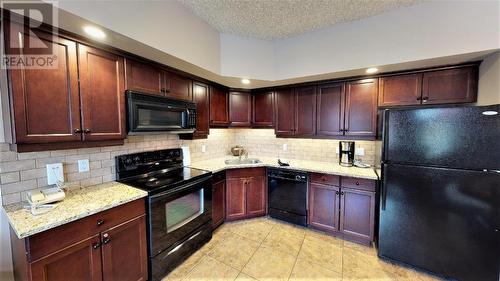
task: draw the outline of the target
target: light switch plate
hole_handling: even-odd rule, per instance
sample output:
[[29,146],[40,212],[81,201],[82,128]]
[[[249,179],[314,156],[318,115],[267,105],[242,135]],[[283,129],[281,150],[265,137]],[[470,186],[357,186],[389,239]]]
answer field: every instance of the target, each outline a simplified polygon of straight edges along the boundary
[[55,163],[53,164],[48,164],[46,165],[47,171],[47,184],[50,185],[56,184],[58,181],[63,182],[64,182],[64,178],[63,167],[62,163]]
[[207,145],[203,144],[201,146],[202,153],[205,153],[206,151],[206,146]]
[[283,150],[283,151],[287,151],[288,149],[288,145],[287,144],[283,144],[283,148],[282,146]]
[[84,172],[88,172],[89,170],[89,160],[87,159],[81,159],[83,160],[78,160],[78,171],[79,173]]
[[355,155],[362,156],[366,155],[365,154],[365,152],[364,148],[360,147],[356,147],[358,148],[355,148]]

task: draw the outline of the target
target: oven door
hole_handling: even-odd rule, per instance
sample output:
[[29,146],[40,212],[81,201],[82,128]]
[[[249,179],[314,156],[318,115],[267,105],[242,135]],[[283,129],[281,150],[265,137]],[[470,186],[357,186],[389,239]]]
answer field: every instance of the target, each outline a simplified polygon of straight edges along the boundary
[[168,131],[188,133],[194,131],[195,115],[195,105],[189,102],[178,101],[165,98],[140,94],[133,92],[129,92],[127,99],[128,130],[129,134],[145,132]]
[[173,248],[180,242],[187,238],[205,224],[211,224],[212,216],[212,204],[211,181],[209,178],[184,185],[163,193],[153,195],[149,197],[149,235],[150,256],[155,256],[163,251]]

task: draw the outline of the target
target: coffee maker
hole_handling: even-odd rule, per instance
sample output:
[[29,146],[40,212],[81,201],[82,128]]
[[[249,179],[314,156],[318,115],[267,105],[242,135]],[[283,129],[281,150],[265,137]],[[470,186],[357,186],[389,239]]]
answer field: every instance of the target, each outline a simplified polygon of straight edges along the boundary
[[354,164],[354,156],[355,142],[353,141],[340,141],[339,144],[339,165],[347,167],[352,167]]

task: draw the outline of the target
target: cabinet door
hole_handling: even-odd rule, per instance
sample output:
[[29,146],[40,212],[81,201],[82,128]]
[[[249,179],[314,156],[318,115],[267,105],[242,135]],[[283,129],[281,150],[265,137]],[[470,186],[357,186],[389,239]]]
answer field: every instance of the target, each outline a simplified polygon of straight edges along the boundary
[[146,230],[145,215],[139,217],[109,229],[101,233],[102,239],[102,262],[104,281],[146,281],[148,276],[147,261],[147,253]]
[[247,127],[251,126],[251,94],[244,92],[229,92],[229,117],[231,126],[240,126]]
[[32,263],[31,268],[32,281],[66,281],[70,279],[76,281],[98,281],[102,280],[101,250],[99,247],[100,240],[98,234],[96,235],[55,252],[44,257]]
[[346,89],[345,116],[344,125],[345,135],[354,136],[365,136],[376,137],[377,100],[378,84],[378,79],[362,79],[364,80],[354,81],[346,83]]
[[289,136],[294,134],[295,128],[295,95],[292,89],[285,89],[283,90],[279,90],[275,92],[275,117],[275,131],[277,136]]
[[165,72],[165,80],[166,96],[171,98],[191,101],[193,99],[192,88],[192,81],[187,78],[174,73]]
[[229,112],[228,93],[227,91],[216,87],[210,87],[210,125],[217,126],[225,126],[229,125]]
[[379,80],[378,106],[389,106],[412,105],[416,105],[420,104],[422,88],[422,73],[416,74],[398,75],[394,76],[382,77]]
[[164,72],[161,68],[143,63],[126,59],[126,88],[132,90],[154,94],[164,96],[165,88],[165,83]]
[[124,62],[122,57],[80,44],[78,45],[79,59],[80,87],[80,92],[82,103],[82,112],[83,120],[82,124],[84,140],[105,140],[124,139],[126,134],[125,123],[124,75]]
[[251,217],[255,216],[264,215],[266,214],[266,193],[267,195],[266,188],[265,177],[261,176],[251,177],[246,180],[246,193],[247,201],[246,203],[247,207],[246,214]]
[[477,97],[477,77],[478,73],[476,65],[468,67],[453,69],[429,72],[423,74],[423,83],[422,104],[462,103],[476,102]]
[[22,26],[15,24],[6,24],[5,28],[6,48],[6,53],[13,55],[19,55],[22,51],[23,42],[37,41],[36,36],[40,39],[40,43],[51,47],[57,58],[54,62],[58,66],[51,69],[13,69],[9,70],[16,143],[43,143],[73,141],[81,141],[80,99],[79,99],[76,43],[35,29],[30,29],[25,32]]
[[237,219],[245,217],[246,211],[246,193],[245,191],[246,187],[245,183],[247,179],[243,178],[228,178],[226,181],[226,220],[232,220]]
[[213,184],[212,189],[212,216],[213,226],[214,228],[218,226],[224,222],[225,206],[225,182],[224,180]]
[[309,188],[309,216],[308,214],[309,225],[315,228],[326,231],[333,232],[339,230],[339,194],[340,188],[336,186],[327,185],[312,183],[310,183]]
[[196,104],[196,110],[197,108],[196,117],[196,127],[195,136],[200,137],[206,137],[209,133],[209,90],[208,85],[194,81],[193,85],[194,99],[193,99]]
[[317,119],[317,134],[321,136],[332,136],[343,135],[344,119],[345,91],[345,83],[336,83],[332,84],[318,86],[317,99]]
[[362,242],[369,243],[373,240],[375,204],[375,192],[366,191],[347,188],[342,188],[341,193],[340,230],[349,238]]
[[296,122],[295,135],[302,136],[311,136],[315,135],[316,131],[316,87],[306,87],[302,88],[296,88]]
[[264,93],[256,93],[252,95],[252,113],[253,111],[252,126],[255,127],[272,127],[274,124],[274,92],[266,92]]

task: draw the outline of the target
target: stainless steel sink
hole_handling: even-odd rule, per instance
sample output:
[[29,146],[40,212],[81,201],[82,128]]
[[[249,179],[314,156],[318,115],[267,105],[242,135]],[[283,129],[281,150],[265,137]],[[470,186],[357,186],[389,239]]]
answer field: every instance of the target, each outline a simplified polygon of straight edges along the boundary
[[244,159],[240,159],[242,160],[236,159],[225,160],[225,164],[232,165],[236,165],[251,164],[255,164],[262,163],[259,159],[253,158],[248,158]]

